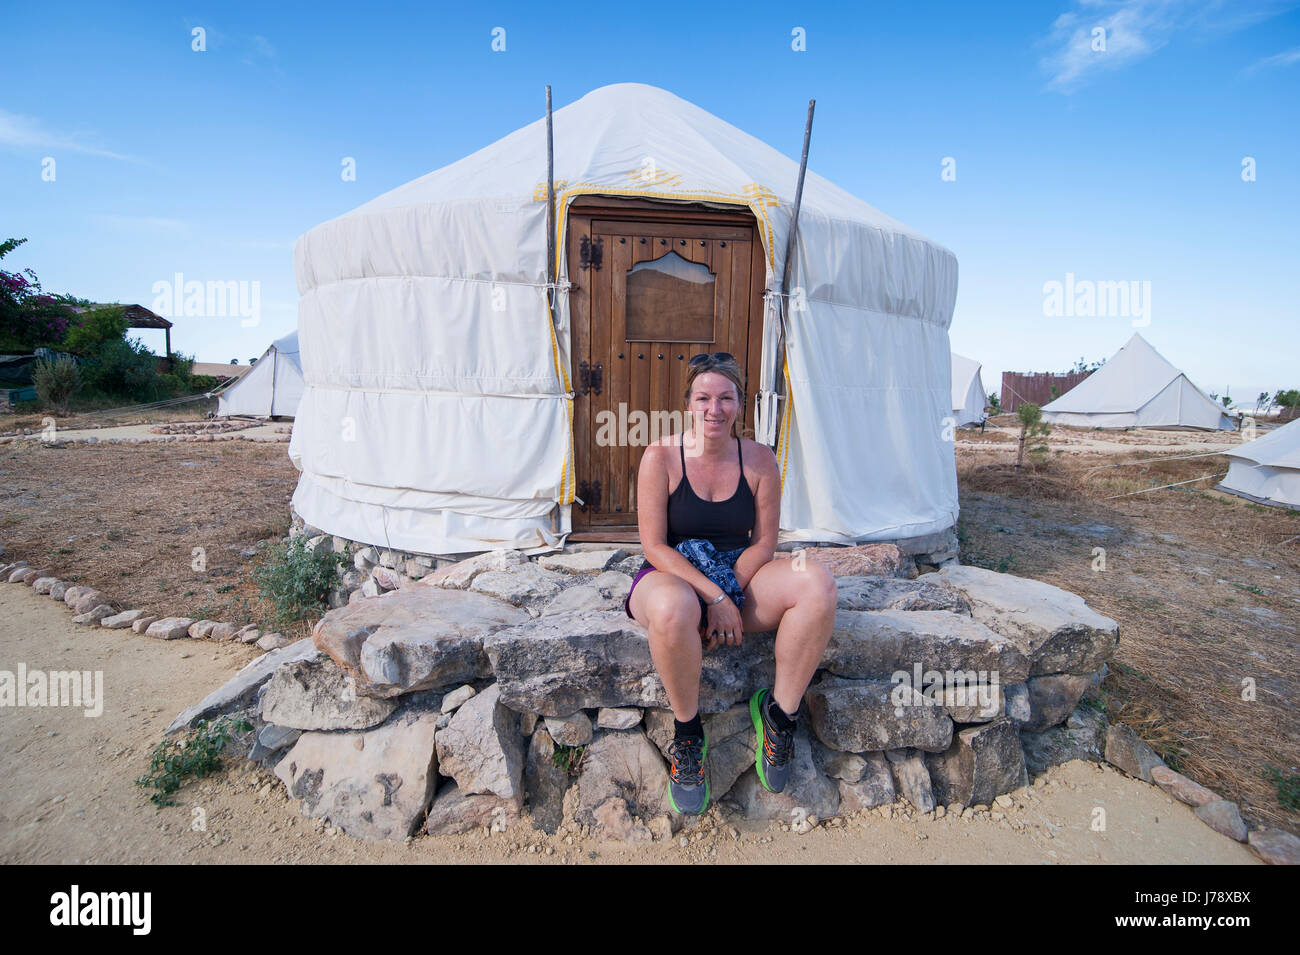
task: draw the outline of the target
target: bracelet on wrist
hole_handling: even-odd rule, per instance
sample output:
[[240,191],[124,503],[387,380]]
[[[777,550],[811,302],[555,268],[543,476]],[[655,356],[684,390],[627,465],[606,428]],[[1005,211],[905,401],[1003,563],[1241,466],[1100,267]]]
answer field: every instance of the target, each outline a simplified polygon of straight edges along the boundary
[[719,594],[719,596],[713,600],[709,602],[708,606],[715,606],[721,602],[726,598],[726,593],[724,592]]

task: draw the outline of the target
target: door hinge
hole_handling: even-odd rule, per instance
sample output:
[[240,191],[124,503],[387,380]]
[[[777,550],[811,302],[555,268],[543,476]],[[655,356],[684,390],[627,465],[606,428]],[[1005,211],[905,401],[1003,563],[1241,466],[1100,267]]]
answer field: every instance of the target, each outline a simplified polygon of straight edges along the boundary
[[580,244],[579,256],[581,270],[587,270],[600,271],[603,263],[603,237],[597,236],[594,240],[587,236],[582,236]]
[[592,365],[583,360],[579,363],[578,374],[578,386],[576,391],[577,395],[601,394],[603,385],[603,369],[600,362]]
[[599,481],[592,482],[582,481],[578,485],[577,494],[575,499],[580,505],[580,509],[586,512],[599,512],[601,502],[601,485]]

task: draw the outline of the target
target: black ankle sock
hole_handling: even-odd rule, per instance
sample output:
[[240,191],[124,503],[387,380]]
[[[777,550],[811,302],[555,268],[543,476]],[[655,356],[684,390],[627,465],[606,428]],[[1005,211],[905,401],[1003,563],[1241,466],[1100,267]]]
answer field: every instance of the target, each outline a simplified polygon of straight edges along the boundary
[[698,710],[696,714],[691,720],[684,722],[678,721],[674,716],[675,732],[675,737],[680,739],[688,736],[703,737],[703,731],[702,724]]
[[789,730],[795,728],[797,721],[798,711],[797,709],[793,717],[787,716],[780,706],[777,703],[774,697],[769,697],[768,708],[768,716],[777,727],[783,730]]

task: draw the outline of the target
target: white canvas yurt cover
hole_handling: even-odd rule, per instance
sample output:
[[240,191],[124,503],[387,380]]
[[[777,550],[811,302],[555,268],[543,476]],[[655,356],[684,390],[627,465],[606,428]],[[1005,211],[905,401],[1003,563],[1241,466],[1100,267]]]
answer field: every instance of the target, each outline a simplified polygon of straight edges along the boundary
[[1300,509],[1300,418],[1226,453],[1231,459],[1228,474],[1217,487],[1259,502]]
[[1043,419],[1049,423],[1094,428],[1127,428],[1132,427],[1234,430],[1235,424],[1219,405],[1198,389],[1182,372],[1163,357],[1137,332],[1131,339],[1105,364],[1064,395],[1042,407]]
[[295,331],[274,342],[248,372],[218,395],[218,414],[266,417],[282,416],[295,417],[304,391],[304,379],[299,355],[298,332]]
[[952,352],[951,358],[952,378],[952,401],[953,415],[958,426],[983,421],[987,397],[985,393],[981,375],[981,363]]
[[[307,523],[344,537],[418,552],[457,553],[497,547],[540,548],[563,542],[575,496],[572,370],[568,296],[560,291],[554,327],[547,309],[546,125],[544,117],[469,156],[408,183],[304,234],[294,249],[305,391],[288,452],[301,473],[292,506]],[[782,474],[780,524],[785,539],[849,541],[906,538],[953,526],[958,505],[953,447],[940,437],[950,412],[949,327],[957,292],[957,262],[951,252],[810,171],[805,182],[791,286],[806,289],[807,309],[788,311],[785,362],[776,353],[779,295],[766,296],[761,370],[749,369],[757,438],[775,444]],[[767,288],[779,290],[799,164],[761,141],[663,89],[629,82],[600,88],[554,113],[557,251],[566,249],[567,205],[580,194],[718,203],[749,208],[757,219],[767,258]],[[567,256],[559,252],[553,282],[567,283]],[[779,408],[773,396],[780,374],[790,398]],[[803,116],[791,116],[791,141]]]

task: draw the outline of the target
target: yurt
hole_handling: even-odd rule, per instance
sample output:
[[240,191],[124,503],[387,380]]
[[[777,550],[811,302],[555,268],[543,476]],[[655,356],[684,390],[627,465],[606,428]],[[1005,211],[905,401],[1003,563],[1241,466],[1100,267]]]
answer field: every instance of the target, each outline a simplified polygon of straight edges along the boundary
[[1181,371],[1162,356],[1137,332],[1128,342],[1104,365],[1065,394],[1042,407],[1043,419],[1049,423],[1094,428],[1179,428],[1213,430],[1235,430],[1235,424],[1219,405],[1198,389]]
[[[531,552],[573,540],[637,541],[636,472],[644,446],[674,427],[689,358],[703,352],[730,351],[747,372],[744,433],[775,448],[781,468],[781,539],[848,542],[907,539],[952,528],[958,507],[954,458],[941,421],[950,414],[949,328],[957,289],[957,261],[950,251],[809,170],[802,195],[788,299],[780,294],[799,163],[763,142],[664,89],[628,82],[599,88],[553,113],[556,269],[549,275],[546,117],[303,234],[294,252],[305,390],[288,450],[300,476],[291,506],[305,523],[341,537],[418,553],[457,554],[507,546]],[[789,141],[798,144],[802,114],[791,117]]]
[[1228,473],[1218,488],[1261,503],[1300,509],[1300,418],[1226,453],[1231,460]]
[[218,395],[218,414],[263,417],[295,417],[304,391],[304,379],[299,356],[298,332],[294,331],[272,343],[267,350],[242,377],[238,378]]
[[981,364],[975,360],[959,355],[954,352],[951,356],[952,400],[953,415],[958,426],[981,422],[983,418],[987,399],[981,376]]

